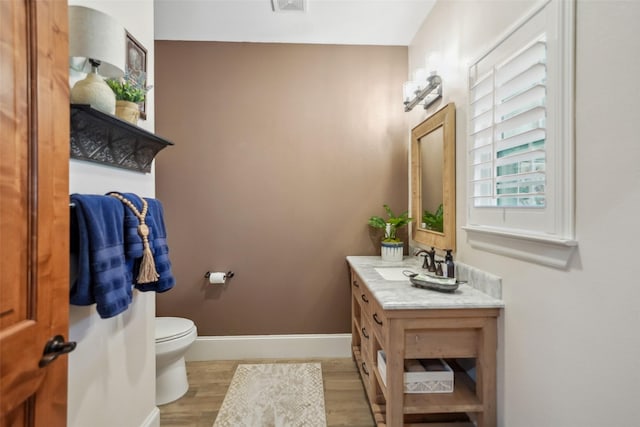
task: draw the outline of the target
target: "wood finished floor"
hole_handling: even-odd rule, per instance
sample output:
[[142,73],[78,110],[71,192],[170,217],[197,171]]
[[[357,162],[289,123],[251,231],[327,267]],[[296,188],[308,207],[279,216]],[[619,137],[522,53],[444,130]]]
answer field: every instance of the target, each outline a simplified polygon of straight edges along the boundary
[[186,395],[172,403],[160,406],[160,419],[161,427],[212,427],[238,363],[301,363],[320,362],[322,368],[327,427],[371,427],[375,426],[356,365],[351,358],[337,359],[282,360],[212,361],[187,363],[187,372],[190,388]]

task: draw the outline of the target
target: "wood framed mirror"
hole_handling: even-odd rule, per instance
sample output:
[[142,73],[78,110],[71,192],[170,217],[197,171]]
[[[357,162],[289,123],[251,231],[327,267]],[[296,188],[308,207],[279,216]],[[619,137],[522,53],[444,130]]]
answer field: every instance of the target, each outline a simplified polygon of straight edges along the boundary
[[411,176],[412,190],[411,194],[412,218],[412,237],[414,241],[443,250],[449,249],[456,251],[456,223],[455,142],[455,103],[450,103],[412,129],[411,136]]

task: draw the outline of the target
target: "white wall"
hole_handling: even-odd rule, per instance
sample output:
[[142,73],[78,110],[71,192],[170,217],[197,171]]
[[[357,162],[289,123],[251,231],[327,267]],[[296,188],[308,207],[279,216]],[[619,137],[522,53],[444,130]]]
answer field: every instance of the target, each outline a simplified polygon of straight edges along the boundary
[[[159,426],[159,413],[155,403],[155,346],[154,339],[155,293],[141,293],[134,290],[134,300],[128,310],[114,318],[101,319],[93,306],[83,307],[71,305],[69,339],[79,342],[77,348],[69,357],[68,427],[122,427]],[[131,192],[147,197],[155,197],[155,173],[146,174],[75,160],[70,160],[70,193],[104,194],[109,191]],[[91,7],[115,17],[147,50],[147,68],[149,84],[153,85],[154,67],[154,49],[153,0],[122,1],[104,0],[71,0],[69,4]],[[147,101],[147,121],[140,120],[139,125],[150,131],[154,129],[153,89]]]
[[[489,47],[501,33],[528,10],[534,3],[521,1],[464,1],[440,0],[417,34],[409,49],[410,71],[422,65],[426,53],[436,52],[451,59],[444,74],[444,103],[454,101],[457,105],[457,222],[458,226],[457,259],[502,277],[503,295],[506,305],[500,324],[498,356],[498,417],[500,426],[515,427],[631,426],[640,424],[640,334],[637,329],[640,324],[640,264],[637,260],[640,231],[637,220],[640,207],[640,144],[638,138],[638,118],[640,114],[640,38],[636,29],[640,18],[640,2],[579,0],[577,4],[576,103],[576,234],[579,244],[567,270],[558,270],[470,248],[460,227],[465,224],[466,155],[465,142],[467,116],[466,65]],[[410,116],[412,127],[427,116],[424,111],[413,111]]]

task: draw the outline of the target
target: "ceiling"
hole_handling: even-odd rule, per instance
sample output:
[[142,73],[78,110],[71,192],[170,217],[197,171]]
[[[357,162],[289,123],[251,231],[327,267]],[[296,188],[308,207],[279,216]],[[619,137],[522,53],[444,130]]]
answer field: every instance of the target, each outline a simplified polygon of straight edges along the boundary
[[155,0],[155,40],[162,40],[300,43],[375,45],[409,45],[436,0],[305,0],[305,12],[272,12],[271,0]]

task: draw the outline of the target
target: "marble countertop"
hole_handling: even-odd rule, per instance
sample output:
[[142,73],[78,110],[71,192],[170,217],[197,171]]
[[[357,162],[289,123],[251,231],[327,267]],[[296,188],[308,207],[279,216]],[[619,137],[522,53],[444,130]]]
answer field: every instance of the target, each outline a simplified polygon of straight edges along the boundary
[[378,256],[347,256],[347,262],[365,283],[384,310],[418,309],[460,309],[483,308],[497,308],[504,307],[504,302],[500,299],[483,292],[475,287],[471,277],[469,284],[461,284],[455,292],[447,293],[413,287],[408,278],[401,280],[385,280],[374,268],[393,268],[402,267],[417,273],[422,272],[421,261],[416,257],[406,257],[400,262],[390,262],[384,261]]

